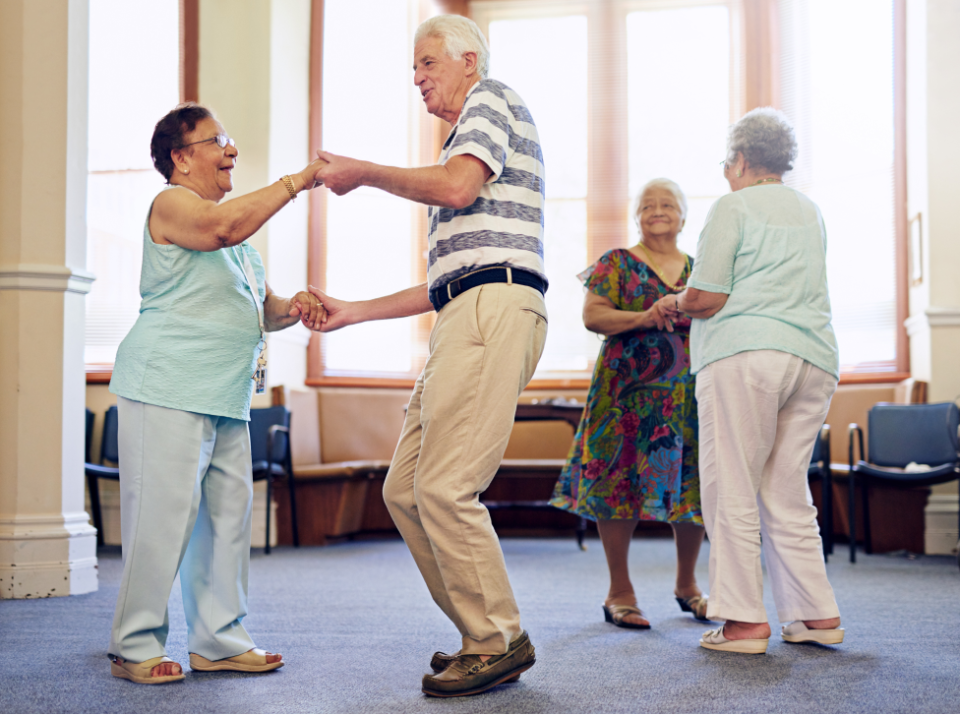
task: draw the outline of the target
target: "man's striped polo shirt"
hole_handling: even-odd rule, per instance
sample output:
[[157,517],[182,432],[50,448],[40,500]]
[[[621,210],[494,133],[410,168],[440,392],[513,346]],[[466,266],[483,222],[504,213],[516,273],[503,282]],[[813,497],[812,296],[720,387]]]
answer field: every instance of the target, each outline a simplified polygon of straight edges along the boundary
[[500,81],[485,79],[474,85],[468,93],[457,123],[447,139],[440,157],[441,165],[456,155],[469,154],[483,161],[493,173],[472,205],[461,209],[429,207],[429,231],[428,286],[431,292],[466,274],[484,267],[503,266],[526,270],[542,278],[546,286],[543,241],[544,219],[544,165],[536,127],[523,99]]

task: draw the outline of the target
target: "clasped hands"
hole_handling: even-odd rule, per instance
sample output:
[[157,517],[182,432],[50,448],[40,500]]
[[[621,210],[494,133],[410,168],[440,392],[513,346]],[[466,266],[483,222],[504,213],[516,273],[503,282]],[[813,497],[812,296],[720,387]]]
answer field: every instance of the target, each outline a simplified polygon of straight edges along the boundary
[[669,294],[656,302],[650,309],[650,314],[658,329],[673,333],[675,324],[685,317],[678,307],[678,299],[677,294]]
[[289,299],[289,309],[288,316],[293,317],[299,317],[303,325],[309,329],[318,332],[330,332],[354,323],[358,321],[352,314],[356,311],[351,310],[352,303],[332,298],[313,286],[308,286],[308,291],[299,292]]

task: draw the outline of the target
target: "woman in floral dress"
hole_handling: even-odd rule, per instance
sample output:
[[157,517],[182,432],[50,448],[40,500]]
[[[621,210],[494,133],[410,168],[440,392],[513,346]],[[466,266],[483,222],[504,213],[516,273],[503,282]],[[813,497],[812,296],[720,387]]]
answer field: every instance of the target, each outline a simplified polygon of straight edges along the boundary
[[677,236],[684,224],[687,200],[675,182],[656,178],[642,189],[635,214],[641,235],[639,244],[629,249],[613,249],[579,276],[587,288],[583,314],[586,328],[606,336],[595,369],[584,414],[551,501],[552,505],[596,521],[610,571],[610,588],[603,606],[606,621],[625,628],[650,628],[649,622],[638,607],[628,568],[628,549],[638,520],[670,522],[679,554],[675,594],[681,609],[704,621],[708,601],[697,586],[694,570],[704,534],[700,509],[695,382],[689,371],[689,317],[671,322],[656,304],[666,296],[682,291],[690,274],[693,260],[677,248]]

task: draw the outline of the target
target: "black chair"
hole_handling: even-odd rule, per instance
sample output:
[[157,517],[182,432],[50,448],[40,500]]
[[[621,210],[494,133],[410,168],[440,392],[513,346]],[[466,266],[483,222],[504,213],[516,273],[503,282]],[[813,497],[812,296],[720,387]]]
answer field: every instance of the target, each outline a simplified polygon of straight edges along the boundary
[[[92,463],[90,459],[90,445],[93,428],[93,413],[87,409],[86,423],[87,427],[87,443],[85,471],[90,498],[92,516],[94,525],[97,530],[97,546],[104,546],[101,505],[99,495],[99,479],[110,479],[119,482],[119,468]],[[119,462],[118,447],[118,416],[116,405],[109,407],[105,415],[101,444],[100,458],[102,463],[105,459],[115,464]]]
[[821,537],[825,562],[833,552],[833,534],[832,473],[830,467],[830,426],[824,424],[815,442],[808,470],[808,478],[810,482],[821,481]]
[[254,481],[267,480],[266,499],[266,526],[265,553],[270,554],[270,533],[272,488],[273,480],[278,477],[286,478],[289,493],[294,546],[299,548],[299,536],[296,503],[289,434],[290,413],[285,406],[276,406],[268,408],[251,409],[249,426]]
[[[903,488],[931,486],[960,479],[960,444],[958,440],[958,426],[960,422],[960,411],[955,403],[942,403],[907,405],[879,403],[868,412],[869,449],[864,462],[863,429],[855,423],[849,426],[849,491],[850,563],[856,561],[856,531],[855,484],[859,479],[864,523],[864,548],[866,553],[872,553],[868,493],[871,484]],[[930,466],[924,469],[907,472],[902,469],[911,463]],[[859,446],[860,460],[854,460],[855,435]]]

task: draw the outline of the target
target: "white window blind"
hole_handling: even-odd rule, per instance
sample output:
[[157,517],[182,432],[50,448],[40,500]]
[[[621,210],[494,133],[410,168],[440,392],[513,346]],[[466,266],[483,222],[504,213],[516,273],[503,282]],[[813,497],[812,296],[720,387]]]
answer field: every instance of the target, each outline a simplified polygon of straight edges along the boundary
[[90,15],[88,200],[87,207],[87,266],[97,277],[86,300],[86,332],[85,359],[88,364],[113,364],[118,346],[138,316],[140,303],[139,286],[144,222],[151,201],[164,185],[163,177],[153,168],[149,147],[155,123],[179,101],[179,0],[152,0],[148,2],[130,2],[126,0],[90,0]]
[[[588,265],[587,244],[587,140],[588,124],[587,101],[587,17],[581,14],[494,20],[489,23],[488,37],[491,50],[491,76],[513,88],[525,101],[537,126],[546,173],[546,192],[544,249],[546,270],[550,286],[546,294],[549,325],[547,342],[537,370],[537,378],[555,372],[585,371],[598,352],[599,342],[583,326],[581,317],[582,291],[576,275]],[[546,66],[543,58],[552,58]]]
[[[422,101],[413,83],[413,34],[417,25],[419,3],[406,0],[326,0],[324,4],[323,73],[323,147],[334,153],[399,167],[419,166],[419,126]],[[325,198],[325,283],[328,294],[344,300],[367,299],[400,291],[420,282],[415,261],[426,262],[424,257],[415,255],[417,214],[426,210],[413,203],[367,186],[342,197],[331,195]],[[425,340],[419,321],[410,318],[362,324],[322,337],[323,375],[359,374],[403,376],[419,369],[414,360],[417,343]],[[363,28],[363,46],[358,46],[358,34],[350,28]]]
[[[680,249],[695,256],[697,241],[710,206],[730,189],[719,165],[725,153],[727,127],[739,109],[731,50],[731,12],[725,3],[666,9],[662,6],[630,12],[626,17],[627,41],[629,148],[629,195],[631,210],[641,187],[652,178],[665,177],[677,182],[689,200],[685,226],[678,238]],[[632,214],[629,218],[629,233],[632,244],[640,240]]]
[[819,205],[826,223],[828,275],[835,331],[838,339],[842,371],[887,371],[895,369],[897,288],[895,274],[894,71],[893,0],[780,0],[780,87],[782,108],[796,128],[800,152],[794,171],[785,175],[785,182],[803,192]]

